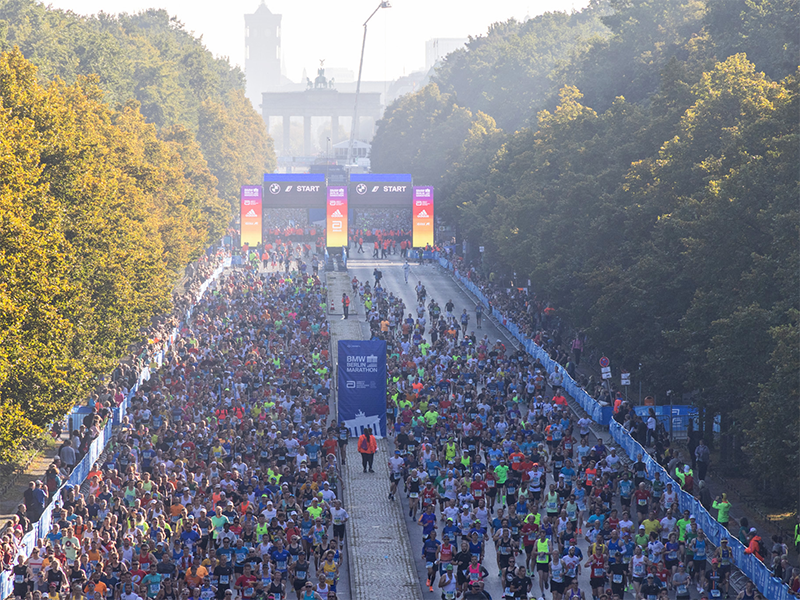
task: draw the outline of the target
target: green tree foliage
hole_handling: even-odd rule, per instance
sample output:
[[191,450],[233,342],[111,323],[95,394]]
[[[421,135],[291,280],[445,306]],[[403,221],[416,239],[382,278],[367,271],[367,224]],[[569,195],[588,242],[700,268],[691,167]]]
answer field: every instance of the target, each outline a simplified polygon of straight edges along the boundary
[[87,394],[91,384],[138,338],[140,328],[169,306],[171,288],[179,270],[202,252],[207,241],[225,225],[228,209],[215,194],[215,182],[192,136],[178,125],[162,132],[161,139],[153,125],[146,122],[135,101],[114,109],[104,102],[96,78],[82,78],[70,85],[57,81],[44,86],[38,83],[36,68],[17,51],[0,54],[0,352],[0,459],[26,434],[62,415]]
[[548,78],[554,67],[587,46],[589,41],[607,36],[607,30],[601,22],[600,15],[603,11],[598,3],[593,2],[587,10],[572,13],[550,12],[521,23],[513,20],[492,25],[486,35],[471,38],[465,48],[451,53],[432,78],[445,93],[451,94],[456,102],[474,112],[480,111],[492,115],[501,128],[512,131],[526,124],[547,102],[552,86]]
[[199,126],[197,139],[213,173],[219,181],[218,188],[222,197],[230,199],[234,203],[238,202],[239,189],[243,182],[260,182],[264,172],[273,170],[276,163],[276,159],[272,145],[261,118],[250,109],[250,104],[241,90],[231,90],[222,103],[208,99],[201,104],[199,115]]
[[769,330],[773,340],[773,350],[769,360],[769,377],[762,385],[757,399],[751,402],[752,419],[745,424],[748,442],[745,451],[750,457],[754,473],[758,473],[762,481],[767,481],[769,486],[779,498],[795,498],[799,482],[796,469],[785,469],[786,465],[800,465],[800,444],[797,433],[800,429],[800,413],[796,410],[800,403],[800,392],[797,375],[800,371],[800,332],[797,311],[793,311],[787,323]]
[[[133,15],[111,16],[103,13],[88,17],[50,8],[33,0],[0,0],[0,48],[7,50],[17,47],[39,70],[39,82],[46,82],[58,77],[70,85],[83,76],[96,75],[107,100],[114,105],[123,105],[132,100],[137,101],[142,115],[159,129],[180,125],[196,136],[209,167],[219,182],[218,194],[235,210],[238,202],[239,185],[260,181],[264,172],[273,170],[276,164],[272,143],[260,116],[243,96],[244,76],[240,70],[231,66],[226,58],[216,58],[176,19],[163,10],[152,9]],[[209,125],[209,111],[214,129],[227,137],[220,139],[203,135],[202,126]]]
[[[634,369],[641,363],[643,376],[658,397],[697,390],[699,406],[723,417],[723,447],[729,467],[775,475],[770,491],[784,498],[800,481],[780,466],[797,459],[798,290],[800,286],[800,215],[798,209],[798,65],[796,1],[612,0],[602,18],[608,34],[573,46],[570,59],[560,62],[529,45],[525,59],[530,65],[551,63],[540,79],[550,86],[544,97],[555,99],[529,127],[503,132],[486,124],[542,102],[529,98],[520,104],[521,91],[489,75],[490,65],[519,64],[517,22],[496,25],[465,52],[450,56],[429,87],[394,103],[380,122],[372,153],[381,170],[407,171],[437,186],[437,213],[456,224],[462,237],[485,248],[483,266],[497,273],[531,279],[539,295],[552,302],[573,326],[584,329],[616,366]],[[567,27],[564,16],[547,21]],[[472,119],[457,119],[467,109]]]
[[734,54],[745,53],[758,69],[774,79],[779,79],[791,73],[798,65],[798,57],[800,53],[800,39],[797,34],[800,29],[800,2],[796,0],[707,0],[706,27],[713,40],[714,49],[718,59],[722,60]]
[[0,459],[6,458],[20,440],[55,418],[61,417],[88,392],[93,381],[124,353],[153,315],[168,309],[172,285],[180,270],[223,232],[238,201],[239,185],[256,181],[275,166],[275,155],[263,122],[243,94],[244,76],[226,60],[213,57],[203,44],[163,10],[150,10],[134,15],[84,17],[50,8],[33,0],[0,0],[0,125],[0,422]]
[[557,79],[561,84],[574,84],[584,93],[587,103],[602,112],[611,105],[616,97],[623,96],[630,102],[641,102],[655,94],[659,88],[661,72],[671,58],[687,59],[689,50],[686,43],[701,34],[704,9],[704,0],[610,0],[611,13],[601,19],[613,35],[581,49],[580,57],[560,69]]

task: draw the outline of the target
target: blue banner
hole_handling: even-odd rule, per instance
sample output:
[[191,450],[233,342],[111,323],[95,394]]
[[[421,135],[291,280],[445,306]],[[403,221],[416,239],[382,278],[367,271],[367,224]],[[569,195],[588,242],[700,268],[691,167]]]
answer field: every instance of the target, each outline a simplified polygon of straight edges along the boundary
[[386,355],[387,351],[386,342],[382,340],[361,341],[357,340],[343,340],[338,342],[338,420],[344,422],[352,437],[359,437],[367,427],[371,428],[374,436],[378,438],[385,437],[387,424],[386,413]]

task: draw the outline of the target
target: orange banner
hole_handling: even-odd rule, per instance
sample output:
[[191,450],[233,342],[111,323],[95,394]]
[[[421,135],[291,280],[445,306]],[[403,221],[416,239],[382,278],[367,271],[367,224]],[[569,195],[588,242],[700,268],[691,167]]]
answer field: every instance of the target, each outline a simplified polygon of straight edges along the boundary
[[348,211],[347,207],[348,201],[347,190],[347,186],[327,186],[327,244],[328,248],[344,247],[348,245]]
[[427,245],[434,246],[434,188],[430,186],[413,187],[412,215],[413,214],[413,238],[412,243],[414,248],[425,248]]

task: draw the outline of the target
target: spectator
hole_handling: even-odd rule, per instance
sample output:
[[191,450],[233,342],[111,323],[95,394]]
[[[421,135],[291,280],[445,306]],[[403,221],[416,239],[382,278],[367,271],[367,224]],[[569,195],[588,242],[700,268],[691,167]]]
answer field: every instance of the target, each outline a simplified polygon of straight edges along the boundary
[[59,455],[65,468],[68,472],[72,471],[77,463],[78,459],[76,451],[71,440],[67,439],[64,443],[59,451]]
[[695,456],[698,473],[698,479],[701,481],[705,480],[710,460],[710,452],[703,439],[700,439],[697,447],[695,450]]

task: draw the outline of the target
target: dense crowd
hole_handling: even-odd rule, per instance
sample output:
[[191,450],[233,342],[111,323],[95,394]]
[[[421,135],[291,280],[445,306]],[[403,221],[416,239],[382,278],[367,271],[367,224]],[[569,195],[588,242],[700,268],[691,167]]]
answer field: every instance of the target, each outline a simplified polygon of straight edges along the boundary
[[281,229],[292,228],[303,228],[309,226],[308,210],[301,208],[273,208],[265,208],[263,212],[265,227]]
[[369,208],[361,209],[357,208],[353,210],[355,219],[354,225],[360,231],[371,241],[372,240],[368,238],[378,231],[388,231],[393,230],[410,231],[412,227],[412,213],[411,209],[389,208],[382,209],[376,208]]
[[[691,514],[680,511],[672,483],[649,479],[643,460],[630,464],[600,440],[591,441],[590,420],[572,415],[562,390],[563,371],[547,374],[539,360],[472,331],[469,312],[454,314],[452,301],[440,304],[417,283],[417,305],[410,308],[386,289],[377,270],[375,283],[352,281],[353,289],[363,300],[373,337],[388,341],[388,411],[396,449],[389,462],[392,501],[404,490],[411,515],[420,522],[428,589],[440,591],[442,598],[486,599],[485,582],[499,576],[505,599],[552,596],[554,600],[591,597],[602,600],[715,597],[728,596],[733,557],[726,540],[714,549]],[[490,573],[484,565],[487,554],[494,553],[500,572]],[[741,598],[757,599],[761,595],[749,584]],[[589,587],[584,589],[578,579],[588,569]]]
[[[234,596],[244,600],[335,599],[347,513],[339,498],[338,429],[328,424],[330,383],[329,336],[325,315],[325,288],[302,260],[294,262],[291,270],[227,270],[199,302],[190,321],[181,323],[179,335],[164,365],[134,395],[128,413],[102,461],[94,467],[82,489],[68,489],[59,500],[51,532],[39,541],[32,555],[12,566],[15,596],[28,599],[225,600]],[[118,393],[97,398],[100,411],[121,402],[129,382],[120,377]]]
[[[229,255],[223,248],[211,249],[187,266],[180,285],[176,286],[172,296],[173,312],[155,317],[143,332],[144,340],[132,347],[132,354],[118,364],[108,379],[99,385],[87,399],[87,405],[90,409],[77,428],[69,430],[42,479],[30,482],[23,495],[23,503],[19,505],[13,518],[4,525],[2,547],[5,564],[12,561],[22,537],[41,516],[45,508],[53,499],[55,493],[69,476],[72,470],[88,451],[91,444],[98,437],[112,414],[112,409],[121,403],[138,380],[143,369],[156,368],[155,356],[167,348],[169,336],[196,299],[201,286]],[[53,437],[59,439],[63,437],[63,424],[59,421],[55,421],[51,430]]]
[[460,257],[450,257],[457,272],[475,284],[487,298],[492,308],[498,310],[508,322],[513,323],[519,328],[520,332],[540,346],[549,354],[550,358],[560,364],[571,377],[592,396],[601,403],[612,404],[616,399],[615,389],[609,390],[595,377],[578,371],[587,345],[587,335],[582,331],[570,331],[558,314],[557,308],[528,287],[518,287],[520,282],[502,281],[493,272],[486,275],[473,267],[467,265]]
[[[295,244],[284,246],[279,260],[262,262],[257,252],[242,257],[250,268],[228,270],[209,290],[188,321],[180,320],[179,335],[163,367],[135,394],[126,418],[102,462],[94,467],[82,489],[68,489],[59,500],[53,527],[28,560],[15,561],[16,547],[27,524],[24,507],[2,540],[3,560],[14,576],[14,595],[27,600],[234,600],[335,600],[348,513],[340,501],[339,467],[348,433],[329,420],[330,368],[325,288],[317,277],[316,261]],[[389,460],[391,501],[404,492],[409,513],[420,525],[427,588],[447,600],[486,600],[485,583],[496,577],[506,599],[552,596],[553,600],[690,599],[728,597],[733,557],[725,542],[713,548],[691,514],[679,510],[673,484],[649,478],[642,458],[632,464],[591,435],[590,420],[572,415],[562,389],[564,370],[548,375],[538,360],[474,332],[471,312],[456,313],[452,301],[437,302],[419,282],[415,287],[417,304],[409,308],[387,289],[377,268],[375,283],[352,280],[353,292],[361,298],[373,337],[387,340],[387,408],[394,450]],[[126,396],[131,374],[122,365],[109,384],[92,396],[93,411],[70,442],[76,460],[98,426]],[[657,444],[659,430],[618,403],[615,417],[647,444]],[[665,451],[664,461],[685,487],[693,481],[693,467]],[[750,551],[766,560],[769,551],[754,529],[742,532]],[[34,486],[30,497],[47,499],[61,484],[47,478]],[[749,583],[738,598],[753,600],[762,597]],[[58,459],[51,469],[63,477],[71,466]],[[216,258],[198,266],[198,276],[212,272]],[[486,557],[492,553],[499,570],[489,573]],[[796,590],[800,580],[790,569],[784,572]],[[727,499],[716,498],[721,523]],[[772,544],[780,563],[788,549]]]

